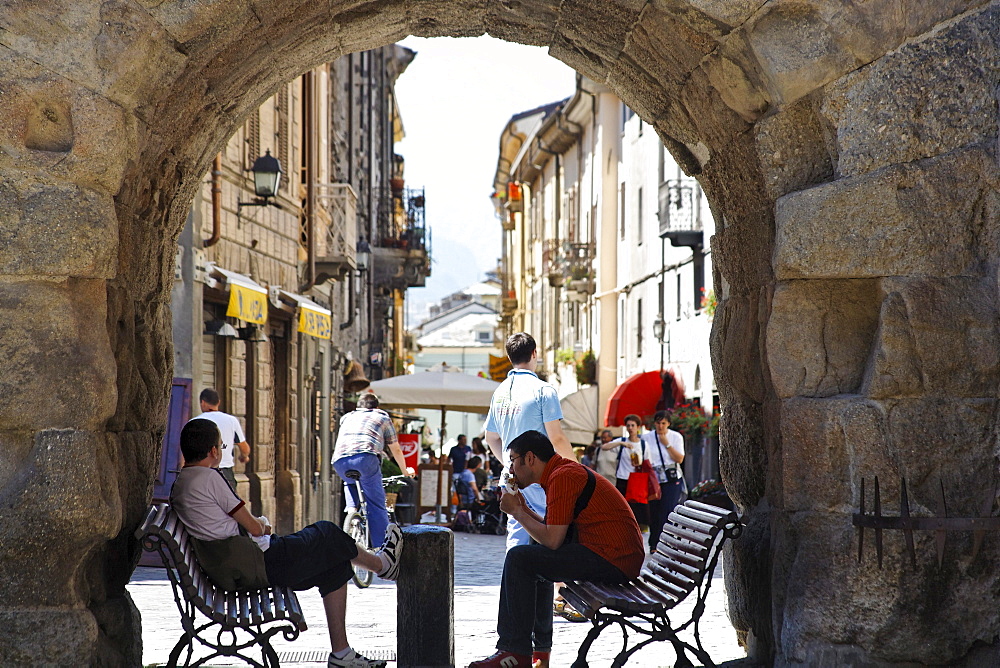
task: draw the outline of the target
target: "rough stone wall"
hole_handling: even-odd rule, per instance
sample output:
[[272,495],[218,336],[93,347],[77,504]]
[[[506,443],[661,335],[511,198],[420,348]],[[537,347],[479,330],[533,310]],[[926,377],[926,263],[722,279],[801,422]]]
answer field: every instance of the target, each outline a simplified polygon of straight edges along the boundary
[[551,54],[613,89],[657,129],[682,166],[700,178],[721,224],[712,245],[722,298],[712,337],[724,412],[722,464],[732,494],[747,513],[748,532],[729,552],[733,620],[756,657],[782,665],[886,665],[916,662],[979,665],[1000,631],[993,600],[1000,549],[990,537],[974,562],[961,535],[952,538],[943,569],[935,566],[928,537],[918,537],[918,569],[904,567],[898,540],[888,535],[886,568],[855,564],[851,518],[861,477],[908,478],[915,513],[932,508],[939,479],[945,482],[953,515],[977,513],[996,480],[997,293],[997,0],[876,0],[862,4],[830,0],[403,0],[314,2],[278,0],[39,0],[4,4],[0,12],[0,403],[0,652],[6,664],[138,665],[137,616],[123,589],[137,552],[130,535],[144,508],[155,469],[171,373],[168,305],[173,243],[202,175],[239,123],[283,82],[313,65],[404,37],[483,34],[548,47]]

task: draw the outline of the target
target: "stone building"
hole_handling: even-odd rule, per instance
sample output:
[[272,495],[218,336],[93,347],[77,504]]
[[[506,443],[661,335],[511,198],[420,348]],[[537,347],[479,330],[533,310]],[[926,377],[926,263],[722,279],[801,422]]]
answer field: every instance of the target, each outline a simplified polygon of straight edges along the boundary
[[[944,486],[949,517],[995,514],[1000,368],[998,101],[1000,0],[869,0],[726,0],[511,2],[384,0],[377,2],[238,2],[226,0],[41,0],[0,6],[0,504],[0,653],[6,665],[138,665],[138,619],[124,588],[140,552],[133,535],[149,502],[167,417],[172,371],[171,299],[177,239],[214,158],[262,102],[299,74],[344,56],[391,44],[406,36],[494,36],[539,46],[611,91],[653,127],[686,174],[697,177],[716,215],[711,256],[720,303],[712,327],[713,369],[722,404],[723,478],[747,525],[727,551],[729,615],[753,659],[771,665],[996,665],[1000,660],[1000,616],[992,594],[1000,585],[1000,542],[988,531],[974,559],[971,532],[952,529],[939,567],[934,534],[915,530],[913,562],[898,531],[884,530],[882,569],[868,551],[859,564],[853,516],[861,502],[862,480],[883,480],[883,514],[896,515],[899,480],[907,479],[911,515],[935,515]],[[375,240],[399,285],[420,262],[402,232]],[[387,362],[383,348],[369,352],[369,361]]]
[[502,272],[505,298],[502,303],[501,325],[504,335],[523,329],[539,339],[543,366],[563,397],[578,391],[580,381],[575,366],[589,350],[597,357],[597,374],[587,383],[597,386],[596,403],[590,409],[602,427],[607,402],[617,386],[639,372],[668,370],[685,390],[685,395],[711,408],[714,394],[709,344],[710,320],[702,313],[701,298],[712,289],[710,254],[707,248],[714,226],[704,193],[694,178],[686,177],[653,130],[607,88],[578,75],[576,93],[568,100],[514,115],[503,132],[494,183],[495,203],[503,229]]
[[[269,516],[278,532],[291,532],[311,521],[333,517],[340,485],[331,485],[330,454],[338,417],[365,377],[378,379],[404,352],[397,334],[406,282],[392,279],[404,269],[394,258],[401,237],[416,238],[424,233],[423,221],[410,218],[403,202],[408,193],[397,184],[403,175],[401,158],[393,152],[394,142],[402,138],[402,125],[392,86],[415,54],[404,47],[392,45],[339,58],[282,85],[231,137],[205,177],[179,241],[172,305],[174,340],[174,379],[166,441],[154,496],[165,497],[172,482],[178,431],[187,417],[198,415],[198,394],[206,387],[216,387],[223,399],[222,409],[239,417],[252,450],[249,463],[236,465],[238,492],[251,503],[253,512]],[[255,196],[253,167],[261,154],[277,157],[284,172],[273,198]],[[404,250],[426,266],[426,247],[415,243]],[[425,274],[413,272],[413,282]]]

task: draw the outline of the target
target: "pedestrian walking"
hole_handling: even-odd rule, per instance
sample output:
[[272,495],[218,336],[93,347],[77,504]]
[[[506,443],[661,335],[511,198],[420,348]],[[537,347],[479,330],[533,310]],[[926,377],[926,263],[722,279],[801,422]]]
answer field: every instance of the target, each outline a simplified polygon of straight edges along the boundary
[[204,419],[211,420],[219,429],[222,441],[221,450],[222,457],[218,468],[235,492],[237,486],[234,471],[237,448],[239,452],[238,458],[241,463],[248,462],[251,451],[245,437],[239,420],[234,416],[219,410],[221,402],[220,396],[214,388],[206,388],[199,394],[199,402],[202,413],[194,419]]
[[650,499],[648,504],[649,524],[649,540],[650,551],[654,551],[667,518],[679,501],[682,491],[682,482],[680,465],[685,459],[683,435],[676,431],[668,429],[670,425],[669,412],[661,410],[654,413],[654,430],[641,436],[646,454],[660,483],[661,499]]

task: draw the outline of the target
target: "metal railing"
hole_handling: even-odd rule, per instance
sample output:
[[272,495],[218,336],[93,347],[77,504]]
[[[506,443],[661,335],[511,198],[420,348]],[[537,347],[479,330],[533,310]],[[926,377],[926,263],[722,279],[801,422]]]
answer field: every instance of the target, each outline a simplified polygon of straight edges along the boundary
[[317,192],[317,198],[321,206],[317,219],[318,227],[316,235],[316,258],[322,261],[332,261],[336,258],[347,258],[351,263],[355,262],[357,245],[357,196],[351,185],[346,183],[316,183],[315,187]]

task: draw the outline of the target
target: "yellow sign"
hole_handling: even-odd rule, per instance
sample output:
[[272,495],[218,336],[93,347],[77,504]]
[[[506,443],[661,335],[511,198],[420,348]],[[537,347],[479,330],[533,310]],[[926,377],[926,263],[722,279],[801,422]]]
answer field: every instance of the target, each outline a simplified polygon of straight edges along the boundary
[[262,324],[266,321],[267,309],[267,294],[239,284],[234,282],[229,282],[230,298],[226,315],[255,324]]
[[490,376],[494,381],[499,382],[503,381],[512,367],[508,357],[504,356],[496,356],[489,354],[490,370]]
[[298,331],[322,339],[330,339],[332,330],[332,322],[330,314],[312,310],[300,304]]

